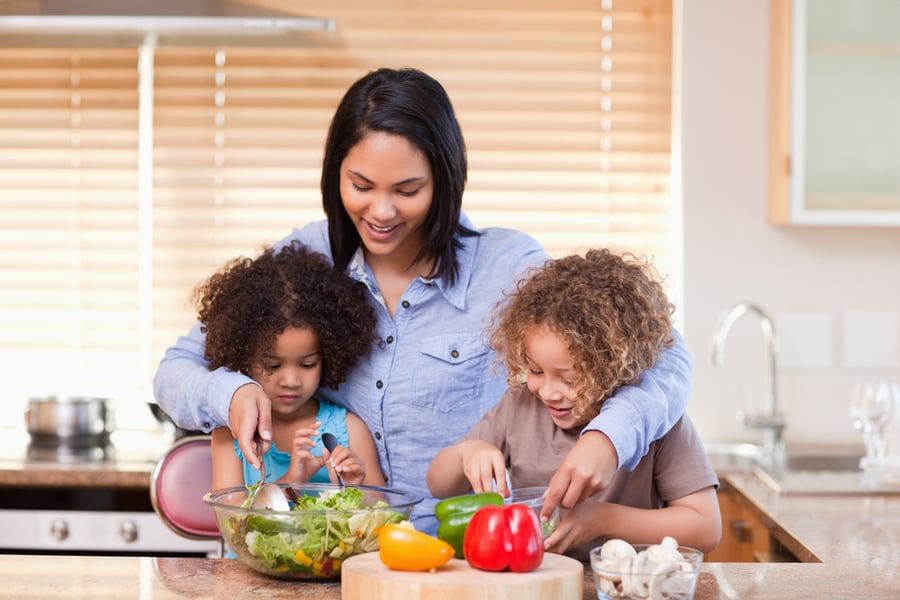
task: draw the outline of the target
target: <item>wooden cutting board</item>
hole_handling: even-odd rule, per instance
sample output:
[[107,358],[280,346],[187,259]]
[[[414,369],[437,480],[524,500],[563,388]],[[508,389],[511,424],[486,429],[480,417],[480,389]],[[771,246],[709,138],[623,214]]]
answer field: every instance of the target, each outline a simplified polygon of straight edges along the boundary
[[454,559],[434,572],[412,572],[391,570],[382,564],[377,551],[350,557],[341,566],[341,586],[342,600],[460,600],[470,598],[481,600],[529,600],[533,599],[580,600],[583,596],[584,565],[577,560],[557,554],[546,553],[539,568],[527,573],[491,572],[474,569],[463,559]]

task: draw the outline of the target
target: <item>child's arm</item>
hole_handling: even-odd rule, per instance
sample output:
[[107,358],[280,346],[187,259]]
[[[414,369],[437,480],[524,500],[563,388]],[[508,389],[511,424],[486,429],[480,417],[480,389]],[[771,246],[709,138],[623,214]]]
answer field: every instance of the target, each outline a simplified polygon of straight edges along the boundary
[[426,476],[426,481],[431,492],[436,498],[444,498],[464,494],[471,490],[477,493],[493,490],[495,480],[498,493],[505,497],[510,496],[506,481],[506,473],[504,455],[496,446],[481,440],[467,440],[444,448],[438,452],[432,461]]
[[715,489],[709,487],[670,502],[666,508],[650,509],[637,508],[589,499],[566,512],[558,527],[545,541],[545,549],[559,553],[599,537],[620,538],[634,544],[655,544],[660,542],[665,535],[676,539],[680,545],[692,547],[705,552],[713,551],[718,545],[721,535],[721,517]]
[[361,419],[355,414],[348,412],[346,416],[346,424],[348,432],[348,443],[352,450],[338,445],[333,453],[327,459],[333,461],[334,470],[340,473],[346,483],[360,484],[376,486],[385,486],[385,480],[379,462],[376,448],[369,429]]
[[245,485],[242,462],[235,452],[233,443],[234,439],[228,427],[220,427],[213,430],[211,434],[212,469],[212,481],[211,486],[213,490],[223,488]]

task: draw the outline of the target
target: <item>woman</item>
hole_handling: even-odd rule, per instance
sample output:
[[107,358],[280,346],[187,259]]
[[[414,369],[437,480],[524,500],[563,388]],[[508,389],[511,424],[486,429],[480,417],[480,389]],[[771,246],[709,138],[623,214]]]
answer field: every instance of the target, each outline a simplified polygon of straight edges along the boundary
[[[467,171],[465,145],[450,99],[438,81],[415,69],[377,69],[354,83],[341,100],[331,124],[326,143],[321,184],[326,221],[315,222],[293,232],[276,246],[297,240],[330,257],[336,268],[367,284],[377,314],[379,341],[336,390],[321,390],[321,396],[358,414],[371,430],[388,485],[424,495],[413,516],[419,528],[428,531],[437,526],[424,475],[435,452],[461,437],[503,394],[506,374],[491,371],[492,356],[484,331],[491,308],[528,268],[540,265],[549,257],[535,240],[522,232],[499,228],[476,229],[461,210]],[[634,468],[653,440],[664,434],[682,415],[690,392],[691,357],[679,335],[675,343],[635,386],[624,386],[585,431],[551,481],[544,512],[559,504],[567,508],[604,488],[619,467]],[[255,439],[271,440],[270,402],[265,394],[246,376],[223,369],[207,370],[203,356],[204,337],[198,325],[167,352],[153,381],[157,402],[180,426],[207,431],[216,425],[229,424],[249,462],[255,466]]]

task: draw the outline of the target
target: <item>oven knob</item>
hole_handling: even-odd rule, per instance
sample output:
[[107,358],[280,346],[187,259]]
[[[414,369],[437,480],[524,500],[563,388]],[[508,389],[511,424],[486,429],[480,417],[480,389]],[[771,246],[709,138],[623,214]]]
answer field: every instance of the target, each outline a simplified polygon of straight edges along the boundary
[[122,539],[126,542],[135,542],[138,538],[138,528],[136,523],[133,520],[127,519],[121,522],[119,532]]
[[51,536],[58,541],[63,541],[69,537],[69,528],[67,522],[61,518],[56,518],[51,522],[50,531]]

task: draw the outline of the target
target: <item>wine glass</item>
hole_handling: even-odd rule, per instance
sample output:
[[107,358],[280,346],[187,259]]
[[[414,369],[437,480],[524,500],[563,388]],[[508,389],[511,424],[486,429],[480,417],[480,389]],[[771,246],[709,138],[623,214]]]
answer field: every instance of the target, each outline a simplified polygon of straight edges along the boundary
[[861,380],[856,383],[851,401],[850,412],[854,427],[862,431],[866,449],[866,460],[879,463],[885,459],[885,432],[894,415],[895,407],[894,393],[890,382],[883,380]]

